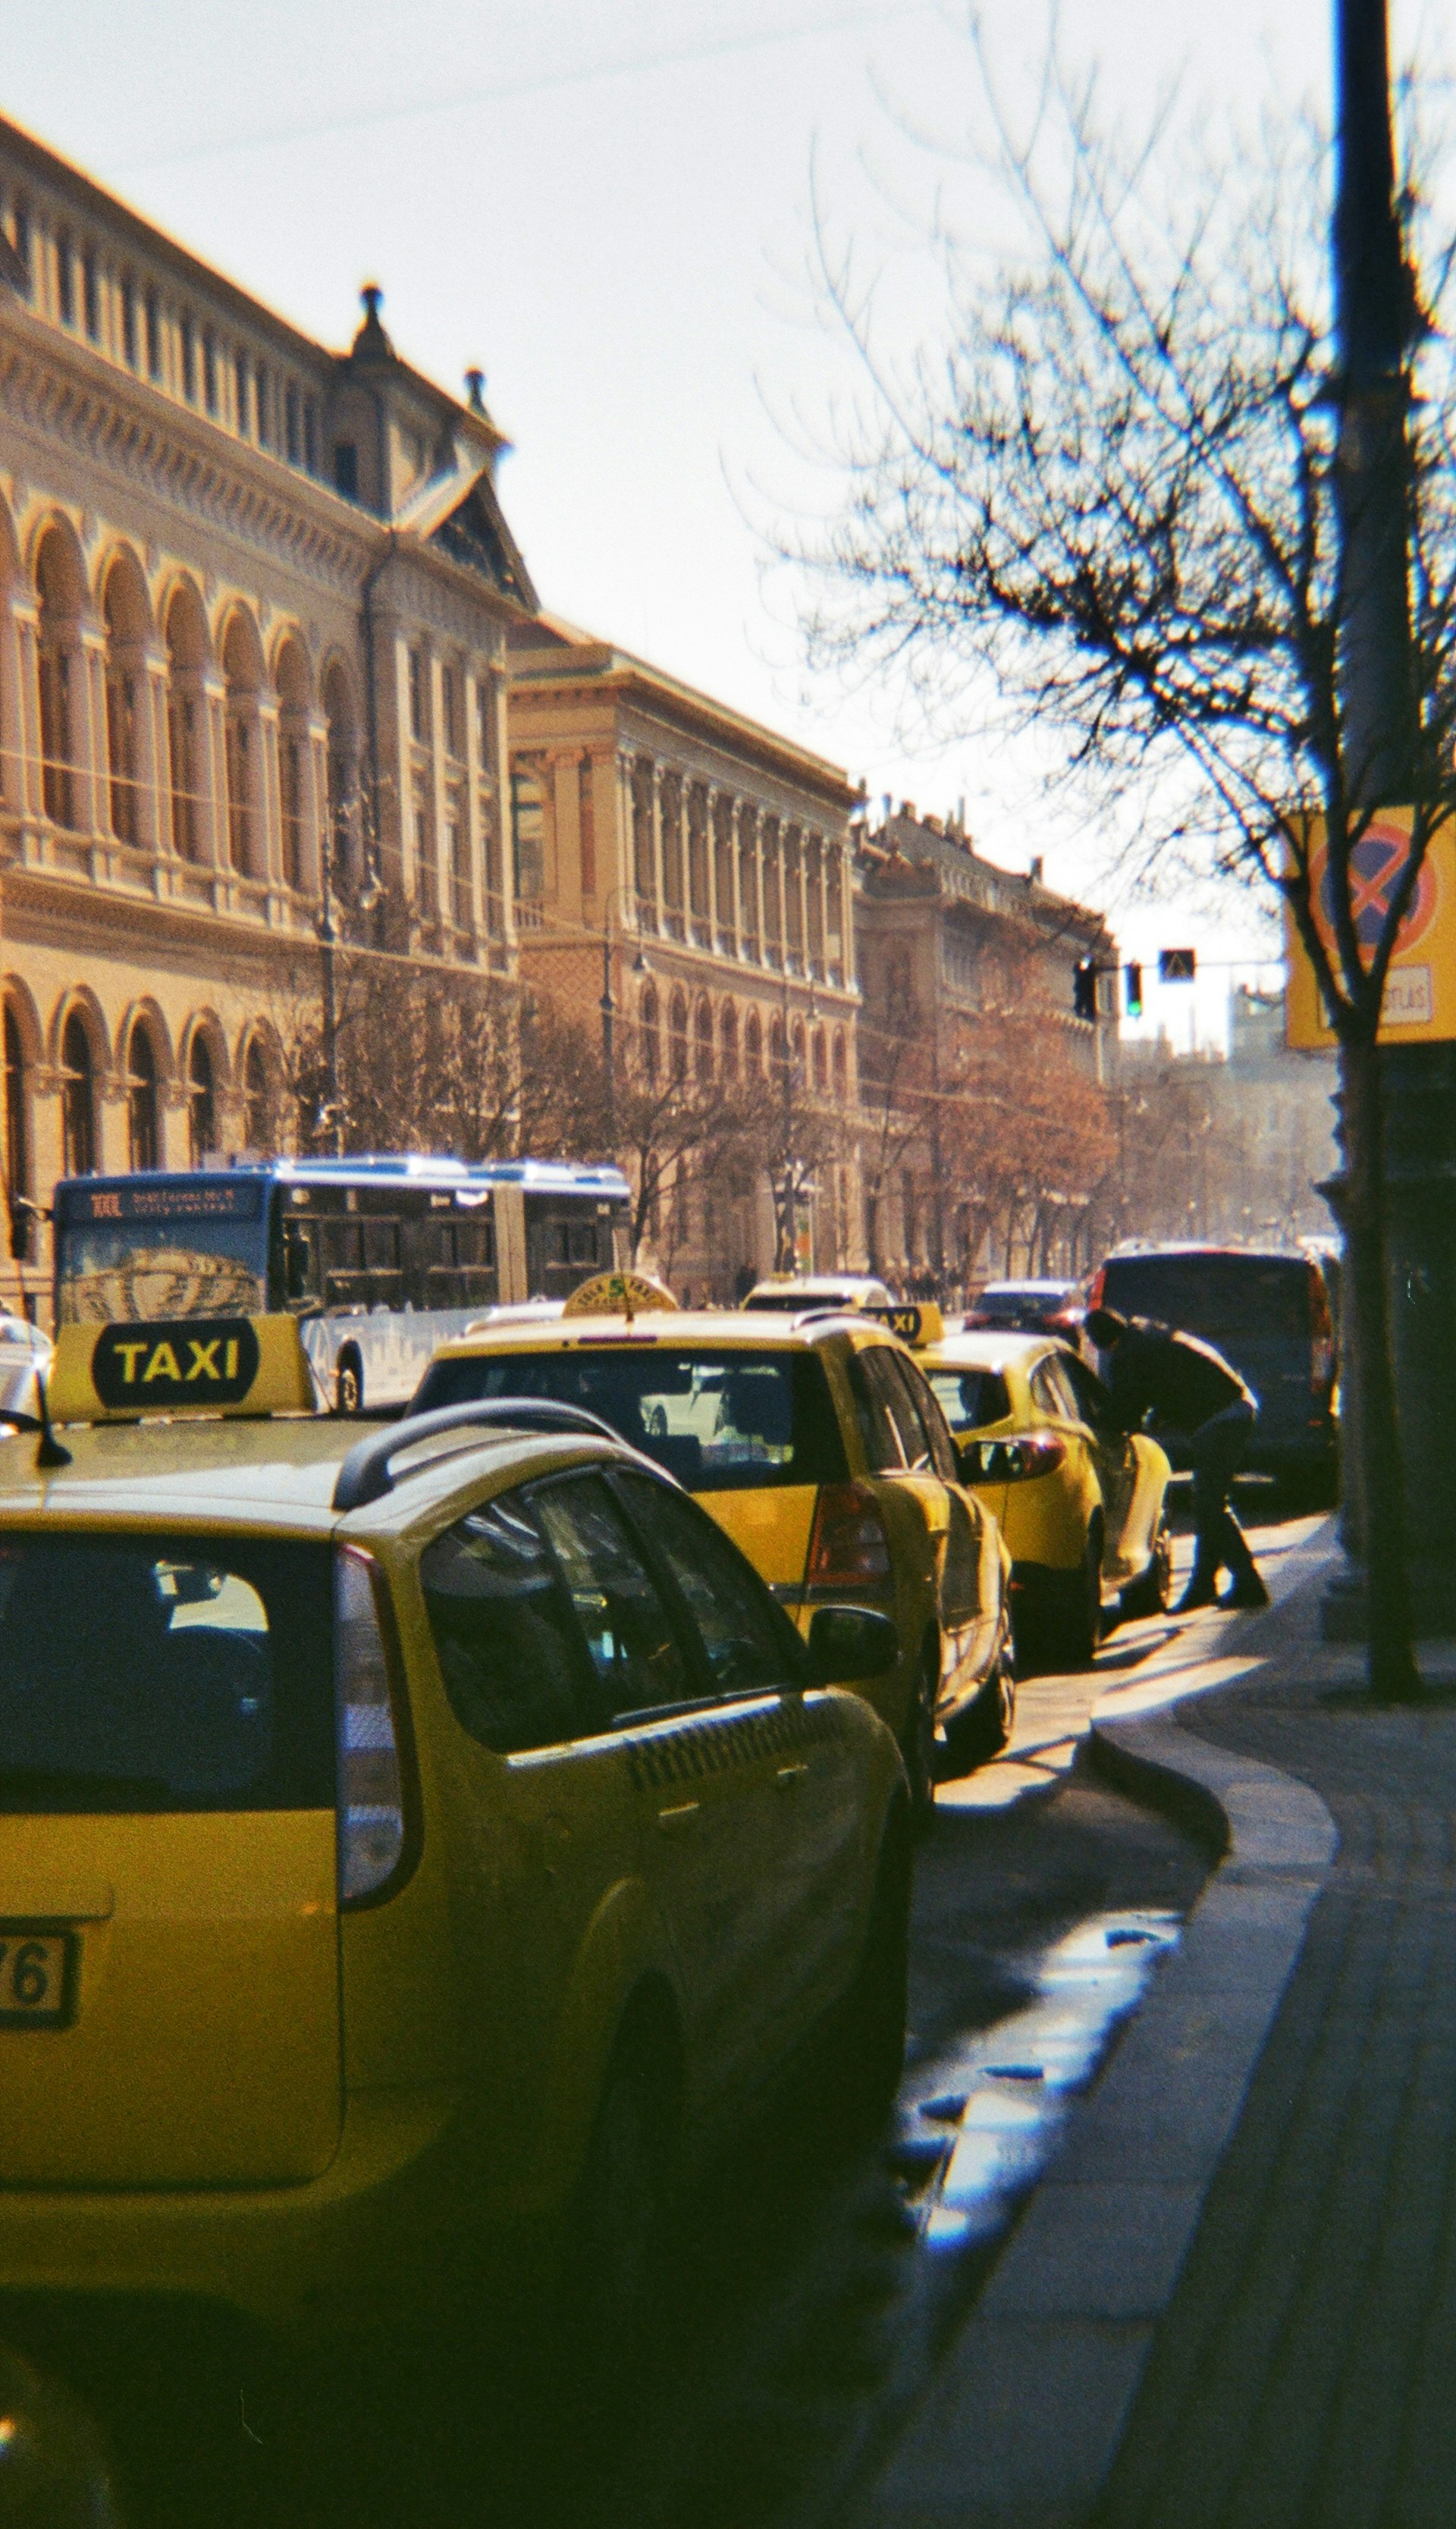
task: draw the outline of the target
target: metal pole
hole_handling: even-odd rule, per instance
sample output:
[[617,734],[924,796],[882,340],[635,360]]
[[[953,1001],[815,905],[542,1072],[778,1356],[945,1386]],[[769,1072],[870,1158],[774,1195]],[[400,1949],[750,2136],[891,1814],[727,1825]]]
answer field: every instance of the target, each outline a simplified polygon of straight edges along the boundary
[[[1410,609],[1410,462],[1407,436],[1408,366],[1416,314],[1395,201],[1385,0],[1336,0],[1338,177],[1333,232],[1340,418],[1337,472],[1345,601],[1337,666],[1348,789],[1358,806],[1410,804],[1422,780]],[[1447,1429],[1451,1372],[1450,1323],[1456,1288],[1456,1045],[1408,1043],[1379,1049],[1376,1115],[1383,1155],[1389,1349],[1404,1477],[1410,1586],[1417,1629],[1439,1634],[1456,1622],[1456,1483]],[[1346,1447],[1342,1538],[1351,1561],[1325,1596],[1326,1631],[1358,1634],[1366,1630],[1366,1519],[1358,1481],[1362,1365],[1352,1349],[1342,1382]],[[1325,1187],[1343,1228],[1348,1166]]]
[[599,1005],[602,1027],[602,1046],[609,1148],[615,1148],[616,1135],[615,1065],[615,1020],[616,1004],[612,989],[612,945],[611,913],[614,889],[608,896],[604,910],[603,942],[603,987]]
[[322,1039],[329,1129],[335,1156],[342,1156],[343,1136],[339,1082],[335,957],[337,936],[333,920],[333,844],[331,804],[326,802],[321,850],[321,907],[318,925],[321,964]]

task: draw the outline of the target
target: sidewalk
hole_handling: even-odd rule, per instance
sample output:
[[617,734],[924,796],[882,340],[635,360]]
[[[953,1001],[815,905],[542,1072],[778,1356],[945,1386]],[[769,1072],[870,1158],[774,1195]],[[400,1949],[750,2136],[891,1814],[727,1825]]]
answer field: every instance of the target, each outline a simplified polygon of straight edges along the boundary
[[1113,1693],[1098,1717],[1107,1756],[1230,1820],[1231,1845],[1138,2020],[1129,2027],[862,2516],[879,2529],[1447,2529],[1456,2518],[1456,1644],[1426,1646],[1430,1702],[1420,1709],[1374,1710],[1362,1699],[1359,1653],[1318,1641],[1320,1569],[1282,1606],[1220,1631],[1216,1646],[1238,1672],[1150,1724],[1108,1719],[1132,1697]]

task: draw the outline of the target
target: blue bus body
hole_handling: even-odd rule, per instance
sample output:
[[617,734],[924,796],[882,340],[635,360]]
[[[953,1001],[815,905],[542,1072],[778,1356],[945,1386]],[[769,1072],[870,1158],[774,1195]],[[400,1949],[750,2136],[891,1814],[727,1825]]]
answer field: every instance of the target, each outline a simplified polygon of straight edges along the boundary
[[630,1190],[617,1166],[527,1160],[466,1164],[446,1157],[309,1157],[215,1168],[62,1179],[55,1191],[55,1324],[282,1312],[296,1316],[324,1396],[352,1409],[407,1402],[437,1345],[496,1304],[563,1299],[587,1275],[626,1262]]

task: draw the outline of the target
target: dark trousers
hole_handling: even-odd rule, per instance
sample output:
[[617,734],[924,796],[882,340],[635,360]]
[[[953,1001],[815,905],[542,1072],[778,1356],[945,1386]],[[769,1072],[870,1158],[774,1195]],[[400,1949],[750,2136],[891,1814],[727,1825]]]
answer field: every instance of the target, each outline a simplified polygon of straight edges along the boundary
[[1224,1567],[1237,1579],[1254,1568],[1250,1550],[1229,1506],[1228,1495],[1232,1479],[1245,1461],[1257,1418],[1254,1407],[1238,1401],[1209,1419],[1189,1435],[1188,1452],[1193,1473],[1193,1502],[1196,1533],[1195,1575],[1211,1580]]

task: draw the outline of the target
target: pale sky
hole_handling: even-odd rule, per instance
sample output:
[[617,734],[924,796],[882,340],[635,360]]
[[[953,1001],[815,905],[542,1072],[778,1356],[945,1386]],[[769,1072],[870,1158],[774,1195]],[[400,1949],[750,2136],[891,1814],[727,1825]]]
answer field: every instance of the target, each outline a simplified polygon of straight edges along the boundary
[[[809,322],[802,279],[809,239],[810,168],[835,230],[883,261],[886,313],[910,336],[932,297],[908,237],[942,171],[905,129],[952,136],[971,109],[964,10],[909,0],[262,0],[232,8],[156,0],[0,0],[0,108],[319,339],[347,346],[365,278],[385,286],[385,320],[403,356],[453,388],[478,362],[494,416],[514,445],[500,477],[504,502],[546,606],[830,755],[870,789],[944,811],[963,797],[977,843],[1010,866],[1041,850],[1050,882],[1107,905],[1133,954],[1197,936],[1206,958],[1246,954],[1263,943],[1253,908],[1235,901],[1224,915],[1129,906],[1039,802],[1034,769],[978,738],[907,753],[895,694],[807,690],[795,661],[792,585],[762,573],[756,525],[813,495],[783,434],[794,412],[822,424],[844,382],[841,355]],[[1098,57],[1106,105],[1135,116],[1174,74],[1214,111],[1266,95],[1326,107],[1331,0],[1062,0],[1066,49]],[[1023,93],[1038,50],[1039,0],[986,0],[982,20],[1011,94]],[[1395,5],[1395,50],[1418,32],[1418,2]],[[1222,986],[1212,978],[1198,997],[1213,1027]],[[1166,1003],[1186,1042],[1187,990]]]

